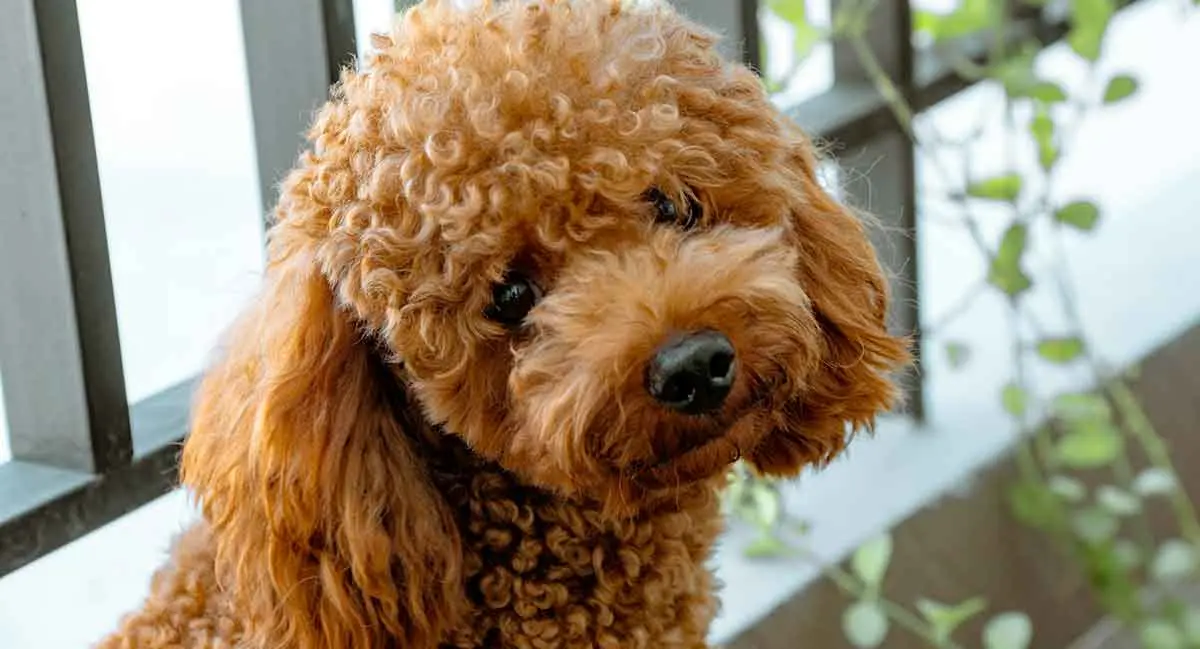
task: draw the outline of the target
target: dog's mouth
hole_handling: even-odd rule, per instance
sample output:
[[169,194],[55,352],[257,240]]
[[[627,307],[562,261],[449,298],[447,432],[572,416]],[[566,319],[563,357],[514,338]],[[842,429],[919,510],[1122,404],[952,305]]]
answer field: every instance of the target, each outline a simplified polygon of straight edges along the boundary
[[762,411],[753,410],[742,416],[723,432],[688,446],[666,458],[656,458],[628,467],[626,472],[638,486],[651,490],[681,487],[710,478],[724,471],[757,445],[770,430]]
[[789,385],[781,373],[771,380],[761,382],[750,390],[750,399],[721,420],[710,420],[695,430],[683,431],[680,439],[654,456],[626,467],[624,473],[640,486],[651,491],[681,487],[719,475],[756,447],[770,432],[774,424],[771,414],[786,395]]

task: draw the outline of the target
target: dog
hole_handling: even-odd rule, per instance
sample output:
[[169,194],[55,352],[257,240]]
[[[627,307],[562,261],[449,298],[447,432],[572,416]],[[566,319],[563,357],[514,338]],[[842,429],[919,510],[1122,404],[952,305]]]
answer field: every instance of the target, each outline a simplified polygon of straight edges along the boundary
[[377,35],[366,72],[345,70],[309,133],[310,146],[284,181],[269,233],[267,265],[260,294],[229,332],[198,390],[181,462],[181,482],[196,495],[203,517],[178,538],[144,605],[99,646],[113,648],[701,648],[717,608],[716,583],[704,565],[723,527],[719,496],[731,466],[740,459],[765,476],[788,476],[826,463],[897,400],[892,377],[908,361],[907,341],[887,331],[888,284],[860,219],[825,192],[814,175],[819,161],[811,140],[775,108],[753,71],[720,57],[717,36],[664,4],[571,0],[488,1],[469,9],[431,0],[405,12],[388,35]]

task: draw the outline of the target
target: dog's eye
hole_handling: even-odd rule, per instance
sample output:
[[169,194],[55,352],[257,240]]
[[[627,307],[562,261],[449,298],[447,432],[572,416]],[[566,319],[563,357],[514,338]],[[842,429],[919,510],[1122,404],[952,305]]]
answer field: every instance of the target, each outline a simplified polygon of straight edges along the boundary
[[646,193],[646,199],[652,206],[655,211],[656,222],[670,224],[685,230],[689,230],[695,227],[702,215],[702,208],[698,201],[690,197],[683,209],[673,200],[656,187]]
[[542,297],[541,289],[527,277],[516,273],[510,273],[503,282],[496,284],[493,288],[493,303],[487,310],[486,315],[491,319],[510,327],[520,325],[527,315]]

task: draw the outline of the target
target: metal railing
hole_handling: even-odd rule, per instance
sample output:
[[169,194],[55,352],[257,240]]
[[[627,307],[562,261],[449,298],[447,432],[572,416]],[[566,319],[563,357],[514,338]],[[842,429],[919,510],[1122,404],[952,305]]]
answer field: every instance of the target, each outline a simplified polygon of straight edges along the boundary
[[[0,577],[173,489],[177,451],[185,434],[193,382],[189,380],[128,406],[78,17],[74,0],[0,0],[0,87],[0,195],[0,369],[3,373],[13,460],[0,465]],[[241,12],[262,204],[273,204],[276,183],[295,160],[308,116],[326,98],[329,84],[356,49],[352,0],[241,0]],[[849,192],[891,227],[879,248],[896,276],[894,328],[919,336],[914,151],[851,52],[834,47],[835,84],[830,90],[790,108],[797,121],[812,133],[840,144],[842,167],[851,169]],[[875,55],[915,107],[925,109],[970,83],[912,48],[910,11],[906,0],[881,0],[869,26]],[[758,67],[758,0],[676,0],[682,11],[725,32],[731,52]],[[909,380],[909,415],[922,416],[920,383],[915,372]],[[1062,35],[1062,26],[1018,21],[1018,29],[1034,29],[1047,41]],[[976,58],[984,53],[984,43],[966,40],[957,55]]]

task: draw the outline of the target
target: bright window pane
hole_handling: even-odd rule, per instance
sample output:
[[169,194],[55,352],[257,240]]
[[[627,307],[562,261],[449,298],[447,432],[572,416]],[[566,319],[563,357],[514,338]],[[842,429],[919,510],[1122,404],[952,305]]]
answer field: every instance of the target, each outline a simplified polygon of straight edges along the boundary
[[198,372],[218,337],[253,289],[262,266],[261,221],[238,0],[79,0],[78,4],[107,227],[128,396],[134,402]]
[[762,7],[759,12],[759,25],[763,48],[763,72],[773,85],[778,85],[775,96],[780,105],[788,106],[826,91],[834,85],[832,45],[827,41],[817,42],[805,56],[797,56],[796,38],[797,28],[780,16],[789,14],[788,5],[804,3],[806,20],[813,27],[823,29],[828,28],[831,22],[831,0],[785,0],[776,4],[779,8],[777,13]]
[[929,12],[939,14],[950,14],[962,4],[962,0],[910,0],[912,13],[921,12]]
[[0,374],[0,464],[4,463],[11,459],[11,451],[9,439],[9,432],[5,407],[3,387],[2,374]]
[[371,49],[370,36],[375,33],[385,33],[389,31],[395,14],[394,5],[394,0],[353,0],[355,16],[357,48],[360,59],[364,58]]

